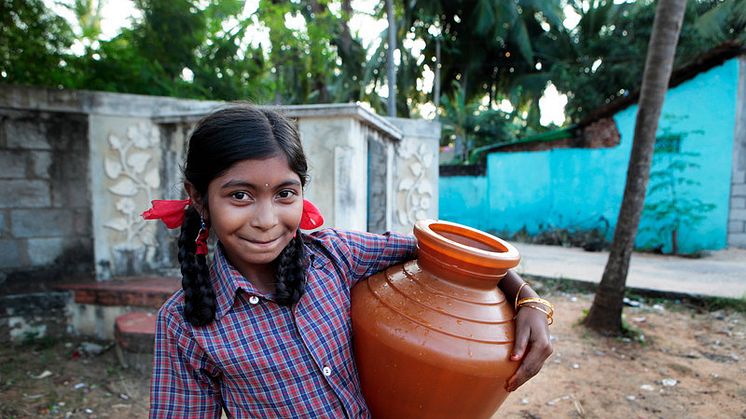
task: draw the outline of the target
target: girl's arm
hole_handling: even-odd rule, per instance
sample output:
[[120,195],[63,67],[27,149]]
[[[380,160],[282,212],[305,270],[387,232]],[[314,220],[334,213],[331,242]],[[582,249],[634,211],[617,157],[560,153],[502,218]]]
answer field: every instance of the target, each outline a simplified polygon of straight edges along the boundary
[[[513,391],[539,372],[545,361],[551,354],[553,350],[548,329],[547,315],[539,310],[524,306],[519,308],[516,318],[516,335],[511,360],[517,361],[522,360],[521,364],[516,372],[508,381],[506,385],[506,390]],[[525,282],[520,276],[510,269],[498,285],[505,295],[508,302],[512,304],[519,298],[538,297],[538,294],[527,285],[522,286]],[[520,295],[515,295],[520,291]]]
[[204,370],[206,357],[191,336],[180,327],[175,316],[167,311],[164,306],[158,313],[155,342],[155,348],[150,393],[150,418],[220,418],[222,409],[221,399],[217,386],[207,375]]
[[389,232],[382,234],[376,234],[364,232],[328,229],[322,231],[317,237],[323,240],[330,239],[331,250],[338,255],[339,262],[346,268],[348,285],[351,287],[361,280],[381,271],[393,265],[413,259],[416,255],[417,248],[414,236]]

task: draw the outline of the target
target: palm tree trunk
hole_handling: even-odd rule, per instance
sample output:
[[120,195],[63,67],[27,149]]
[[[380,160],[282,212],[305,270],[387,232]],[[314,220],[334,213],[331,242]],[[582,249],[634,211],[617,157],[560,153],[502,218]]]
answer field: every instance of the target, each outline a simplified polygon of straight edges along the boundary
[[396,116],[396,75],[394,59],[394,52],[396,48],[396,28],[393,3],[393,0],[386,0],[388,27],[387,69],[388,99],[387,105],[388,107],[388,115],[394,117]]
[[632,149],[627,174],[625,190],[608,261],[590,311],[585,321],[586,326],[605,334],[618,335],[622,333],[622,317],[623,297],[630,259],[645,198],[658,123],[672,69],[674,57],[687,0],[660,0],[657,6],[651,37],[649,43],[642,83]]
[[441,40],[439,35],[435,40],[436,44],[436,51],[435,56],[436,60],[435,64],[434,73],[433,99],[435,110],[435,119],[438,120],[439,118],[440,97],[441,91],[440,83],[441,51]]

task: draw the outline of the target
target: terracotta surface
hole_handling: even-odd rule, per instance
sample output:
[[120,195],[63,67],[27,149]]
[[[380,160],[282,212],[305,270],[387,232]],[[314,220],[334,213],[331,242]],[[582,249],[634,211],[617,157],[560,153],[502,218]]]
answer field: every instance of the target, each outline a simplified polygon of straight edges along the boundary
[[497,286],[507,270],[517,265],[520,258],[514,247],[498,238],[468,227],[442,221],[425,220],[416,223],[414,232],[418,240],[419,254],[417,260],[395,266],[360,283],[352,291],[353,344],[363,392],[374,418],[489,418],[507,397],[504,386],[519,364],[508,360],[514,337],[513,310]]

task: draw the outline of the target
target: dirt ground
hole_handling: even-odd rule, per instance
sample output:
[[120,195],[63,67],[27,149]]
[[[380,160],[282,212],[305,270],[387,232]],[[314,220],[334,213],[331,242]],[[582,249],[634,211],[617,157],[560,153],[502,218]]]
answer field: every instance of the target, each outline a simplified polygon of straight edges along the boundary
[[[592,303],[592,294],[544,290],[543,294],[556,304],[555,324],[551,327],[555,351],[538,376],[511,395],[495,417],[524,418],[746,418],[746,315],[730,311],[706,312],[671,301],[644,301],[640,307],[625,307],[625,322],[642,332],[639,339],[604,338],[588,332],[576,323]],[[96,356],[87,356],[80,348],[81,340],[47,341],[0,348],[0,418],[134,418],[147,416],[148,396],[148,378],[118,366],[114,350],[109,349]]]

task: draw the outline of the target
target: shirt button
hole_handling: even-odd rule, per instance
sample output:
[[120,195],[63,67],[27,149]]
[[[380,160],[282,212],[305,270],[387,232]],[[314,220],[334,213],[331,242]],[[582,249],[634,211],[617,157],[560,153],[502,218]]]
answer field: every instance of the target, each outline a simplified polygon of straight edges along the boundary
[[326,366],[324,366],[322,370],[323,375],[327,377],[328,377],[331,375],[332,371],[330,367]]
[[258,303],[259,301],[259,297],[255,296],[257,295],[252,295],[249,299],[249,303],[253,305],[259,304]]

